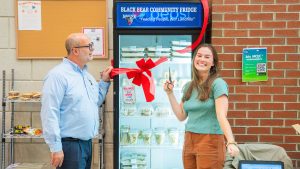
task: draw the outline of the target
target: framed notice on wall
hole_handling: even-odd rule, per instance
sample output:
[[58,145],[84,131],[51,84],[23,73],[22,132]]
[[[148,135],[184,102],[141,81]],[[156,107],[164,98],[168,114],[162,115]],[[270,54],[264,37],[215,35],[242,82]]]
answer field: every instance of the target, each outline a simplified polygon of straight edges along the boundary
[[95,58],[103,58],[105,57],[104,52],[104,34],[104,28],[100,28],[94,27],[92,28],[83,28],[83,33],[87,35],[91,40],[94,44],[94,49],[93,54]]
[[41,1],[18,1],[18,29],[21,30],[41,30]]
[[267,71],[267,48],[245,48],[243,49],[242,60],[242,82],[249,82],[262,81],[266,81],[268,80]]

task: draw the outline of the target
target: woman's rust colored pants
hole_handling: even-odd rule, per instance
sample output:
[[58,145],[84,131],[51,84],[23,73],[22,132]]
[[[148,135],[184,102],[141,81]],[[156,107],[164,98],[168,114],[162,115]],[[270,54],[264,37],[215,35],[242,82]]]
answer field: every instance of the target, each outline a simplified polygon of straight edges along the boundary
[[186,131],[185,136],[185,138],[183,150],[183,161],[184,169],[223,169],[225,157],[225,150],[226,152],[225,144],[224,135],[212,134],[199,134]]

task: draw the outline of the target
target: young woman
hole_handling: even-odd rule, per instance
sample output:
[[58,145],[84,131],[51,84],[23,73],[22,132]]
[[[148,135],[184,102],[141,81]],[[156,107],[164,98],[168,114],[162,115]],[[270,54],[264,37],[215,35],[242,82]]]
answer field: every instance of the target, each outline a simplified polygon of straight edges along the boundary
[[173,92],[173,83],[169,81],[165,82],[164,89],[168,96],[172,109],[179,121],[187,120],[185,127],[185,138],[183,150],[183,163],[185,169],[222,169],[224,164],[225,154],[225,145],[224,134],[228,143],[226,145],[228,153],[232,156],[236,156],[239,152],[239,150],[234,139],[230,125],[227,119],[228,103],[228,90],[227,83],[222,78],[218,77],[219,70],[218,65],[219,63],[217,53],[213,46],[206,44],[202,44],[197,48],[193,57],[192,76],[192,80],[185,85],[183,89],[183,96],[180,103],[177,102]]

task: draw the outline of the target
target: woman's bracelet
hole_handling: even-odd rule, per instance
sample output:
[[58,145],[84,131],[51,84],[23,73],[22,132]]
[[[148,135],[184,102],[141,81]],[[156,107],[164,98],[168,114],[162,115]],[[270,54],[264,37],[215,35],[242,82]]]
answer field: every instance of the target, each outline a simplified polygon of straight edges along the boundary
[[228,145],[233,144],[237,146],[237,142],[233,141],[235,142],[227,142],[226,147],[228,147]]

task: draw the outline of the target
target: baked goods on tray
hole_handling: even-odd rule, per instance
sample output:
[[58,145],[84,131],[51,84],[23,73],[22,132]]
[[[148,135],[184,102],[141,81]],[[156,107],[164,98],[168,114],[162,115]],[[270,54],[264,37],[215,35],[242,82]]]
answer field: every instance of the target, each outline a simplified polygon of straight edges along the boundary
[[9,91],[8,94],[7,99],[12,100],[30,101],[31,100],[38,100],[40,99],[42,94],[40,93],[42,92],[24,92],[22,93],[18,91]]
[[27,126],[25,125],[15,125],[13,131],[12,135],[13,134],[22,134],[34,136],[38,136],[42,135],[42,130],[37,128],[33,128],[28,125]]

